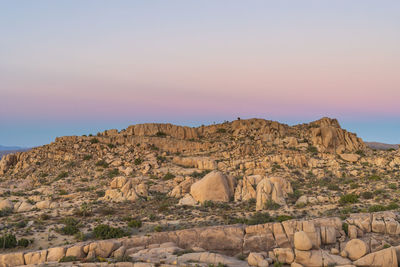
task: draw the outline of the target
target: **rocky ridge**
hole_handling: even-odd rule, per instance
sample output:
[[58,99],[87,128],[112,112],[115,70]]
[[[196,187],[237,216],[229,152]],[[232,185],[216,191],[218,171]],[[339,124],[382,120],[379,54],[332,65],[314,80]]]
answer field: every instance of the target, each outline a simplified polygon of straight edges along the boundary
[[[363,141],[354,134],[342,129],[336,119],[324,118],[315,122],[291,126],[261,119],[239,120],[213,125],[193,128],[166,124],[142,124],[131,126],[122,131],[110,130],[91,136],[71,136],[57,138],[53,143],[21,153],[9,154],[0,161],[0,227],[3,231],[3,237],[10,234],[23,241],[30,250],[74,244],[78,241],[97,242],[96,230],[99,226],[108,225],[115,228],[114,233],[123,233],[133,237],[167,231],[221,225],[265,223],[273,221],[282,225],[292,219],[305,221],[339,214],[343,219],[358,211],[360,216],[372,211],[398,210],[400,150],[375,151],[367,147]],[[269,252],[280,248],[276,254],[283,258],[288,247],[279,244],[274,247],[264,247],[263,251],[246,250],[244,255],[252,261],[262,260],[262,266],[275,261]],[[310,250],[292,249],[294,257],[300,265],[302,258],[322,258],[327,257],[324,251],[314,253],[315,247]],[[359,228],[366,233],[375,232],[349,223],[347,238],[362,237]],[[177,249],[188,249],[175,240],[163,241],[175,243]],[[192,253],[206,253],[210,248],[200,246],[203,250]],[[396,240],[389,240],[392,246],[398,245]],[[326,227],[321,234],[327,238]],[[274,241],[280,235],[272,233]],[[346,256],[353,264],[355,258]],[[17,250],[23,250],[24,246],[18,245]],[[346,251],[343,246],[339,251]],[[397,222],[397,216],[392,219]]]

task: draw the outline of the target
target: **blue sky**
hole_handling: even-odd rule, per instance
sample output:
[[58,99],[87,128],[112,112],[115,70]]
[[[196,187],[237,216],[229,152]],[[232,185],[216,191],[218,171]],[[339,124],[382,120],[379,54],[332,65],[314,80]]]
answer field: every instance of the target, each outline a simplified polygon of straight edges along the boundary
[[356,133],[365,140],[400,144],[400,110],[398,103],[400,96],[400,1],[375,1],[365,0],[343,1],[175,1],[78,1],[74,0],[44,1],[10,1],[0,1],[0,145],[34,146],[49,143],[57,136],[86,134],[113,128],[124,128],[131,124],[146,122],[168,122],[192,126],[242,118],[258,117],[293,124],[311,121],[326,116],[337,118],[343,127]]

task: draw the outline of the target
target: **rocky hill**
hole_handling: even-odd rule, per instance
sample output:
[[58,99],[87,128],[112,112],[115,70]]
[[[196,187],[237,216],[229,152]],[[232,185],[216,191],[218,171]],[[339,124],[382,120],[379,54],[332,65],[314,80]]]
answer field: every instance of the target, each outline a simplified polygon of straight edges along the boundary
[[[361,213],[399,209],[400,150],[373,151],[355,134],[342,129],[336,119],[324,118],[314,122],[292,126],[262,119],[239,120],[195,128],[164,124],[138,124],[121,131],[109,130],[93,136],[69,136],[57,138],[53,143],[24,152],[6,155],[0,161],[0,225],[2,229],[4,253],[8,251],[35,250],[64,246],[78,242],[99,242],[94,240],[128,236],[143,238],[152,233],[237,224],[246,225],[314,219],[339,215],[342,221]],[[348,240],[364,236],[367,231],[361,222],[344,221],[336,224],[335,246],[317,246],[304,250],[282,243],[278,233],[259,232],[253,239],[268,243],[263,250],[252,248],[248,250],[219,251],[228,256],[235,255],[252,262],[253,256],[260,260],[259,266],[280,262],[293,265],[293,261],[304,266],[321,266],[308,264],[302,258],[327,251],[335,260],[352,265],[357,259],[343,252]],[[222,248],[224,241],[218,242],[218,234],[215,240],[184,245],[175,239],[164,239],[157,243],[174,242],[176,246],[164,245],[179,254],[188,250],[195,252],[216,251],[218,247],[209,248],[204,244],[216,241]],[[384,237],[374,237],[377,243],[371,250],[371,239],[364,240],[369,246],[364,254],[377,252],[389,245],[399,245],[397,238],[386,238],[391,229],[378,232]],[[100,260],[105,255],[96,253],[88,254],[92,249],[80,247],[85,253],[68,255],[63,248],[59,258]],[[150,261],[133,254],[142,250],[137,249],[120,255],[126,261]],[[318,238],[327,238],[326,227],[318,226]],[[30,256],[48,261],[50,250],[46,250],[47,258],[38,252]],[[292,261],[276,259],[278,254],[293,256]],[[164,255],[161,248],[150,252],[146,242],[146,253]],[[247,263],[240,260],[227,264],[234,266]],[[341,231],[342,223],[353,226]],[[27,265],[26,253],[20,254]],[[397,215],[391,215],[392,221],[397,222]],[[248,256],[250,252],[265,254]],[[106,246],[120,247],[112,242]],[[204,263],[219,264],[215,260]],[[303,232],[310,228],[303,226]],[[313,233],[310,238],[316,242]]]

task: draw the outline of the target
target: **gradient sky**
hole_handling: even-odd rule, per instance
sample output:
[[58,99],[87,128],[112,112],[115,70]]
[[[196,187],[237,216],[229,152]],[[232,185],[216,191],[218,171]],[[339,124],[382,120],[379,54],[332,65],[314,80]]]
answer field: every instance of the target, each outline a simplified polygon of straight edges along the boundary
[[338,118],[341,125],[368,141],[400,143],[400,1],[339,0],[335,1],[242,1],[195,0],[125,1],[93,0],[82,1],[4,0],[0,2],[0,145],[34,146],[51,142],[56,136],[94,133],[111,128],[125,128],[131,124],[146,122],[169,122],[191,126],[241,118],[259,117],[292,124],[311,121],[326,116]]

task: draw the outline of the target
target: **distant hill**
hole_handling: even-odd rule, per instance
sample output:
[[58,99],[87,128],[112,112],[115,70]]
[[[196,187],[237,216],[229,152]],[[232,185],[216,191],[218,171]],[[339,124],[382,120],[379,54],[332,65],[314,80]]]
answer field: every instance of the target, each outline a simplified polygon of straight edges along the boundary
[[24,149],[26,148],[15,146],[4,146],[0,145],[0,151],[4,151],[19,150]]
[[395,144],[388,144],[376,142],[365,142],[368,147],[372,149],[382,150],[397,149],[395,150],[399,149],[399,145]]
[[26,148],[15,146],[4,146],[0,145],[0,159],[5,155],[17,152],[21,152],[26,151],[30,148]]

